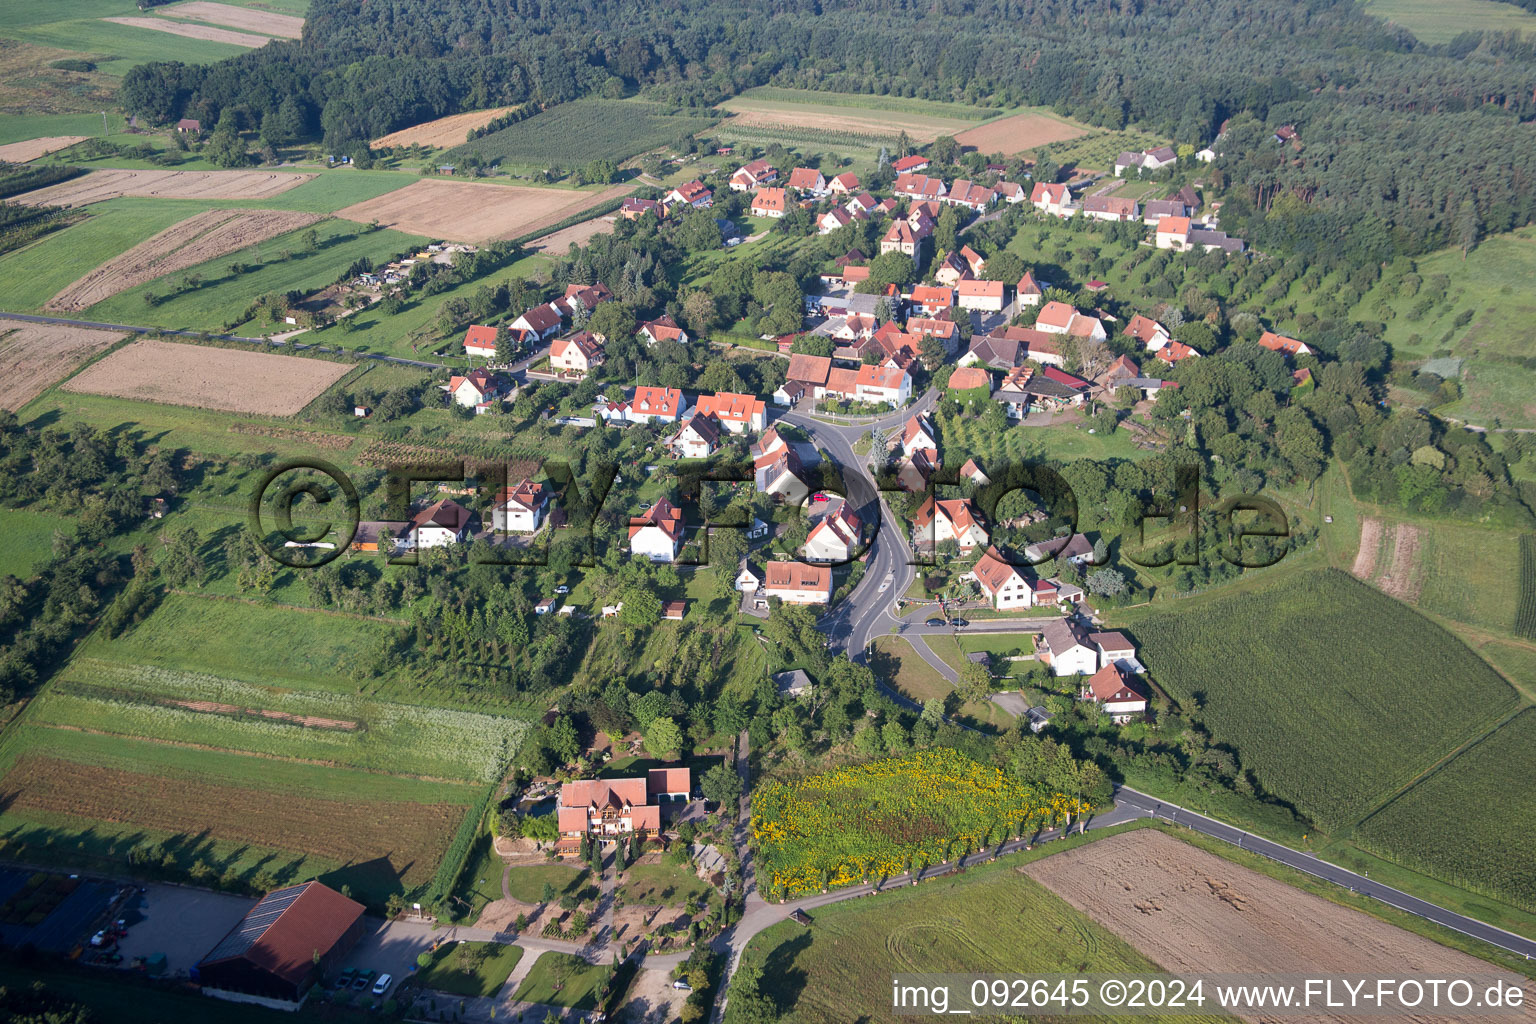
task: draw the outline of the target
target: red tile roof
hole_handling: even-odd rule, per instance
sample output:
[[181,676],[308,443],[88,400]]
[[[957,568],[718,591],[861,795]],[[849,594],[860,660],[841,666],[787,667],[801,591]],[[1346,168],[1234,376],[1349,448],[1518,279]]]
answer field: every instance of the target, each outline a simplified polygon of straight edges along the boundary
[[317,881],[276,890],[262,897],[200,963],[207,964],[235,960],[244,960],[296,986],[303,986],[315,970],[315,953],[323,955],[337,945],[363,914],[363,906]]

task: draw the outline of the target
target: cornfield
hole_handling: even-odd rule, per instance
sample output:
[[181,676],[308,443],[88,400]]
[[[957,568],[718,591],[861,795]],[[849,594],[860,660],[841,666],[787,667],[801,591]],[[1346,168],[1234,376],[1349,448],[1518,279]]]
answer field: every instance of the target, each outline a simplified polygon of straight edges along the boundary
[[1527,535],[1520,536],[1520,561],[1519,594],[1514,627],[1515,634],[1536,639],[1536,535]]

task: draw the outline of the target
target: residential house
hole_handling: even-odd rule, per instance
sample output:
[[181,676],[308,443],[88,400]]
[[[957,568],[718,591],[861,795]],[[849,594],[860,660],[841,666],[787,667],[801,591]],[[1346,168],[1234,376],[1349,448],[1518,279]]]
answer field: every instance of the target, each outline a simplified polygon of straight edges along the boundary
[[818,234],[827,235],[850,223],[855,219],[853,214],[841,207],[835,207],[822,215],[817,221]]
[[1189,238],[1191,227],[1190,217],[1184,216],[1166,216],[1158,220],[1154,236],[1155,246],[1160,249],[1166,249],[1183,252],[1190,248]]
[[1271,331],[1264,331],[1258,343],[1262,347],[1289,357],[1314,354],[1314,350],[1304,343],[1294,338],[1279,335]]
[[713,192],[696,179],[678,186],[667,193],[663,200],[665,206],[683,205],[698,209],[704,209],[712,206]]
[[653,839],[661,833],[661,805],[671,802],[687,802],[692,788],[690,768],[652,768],[645,777],[581,780],[564,783],[561,787],[556,808],[557,827],[561,838],[557,848],[561,854],[578,853],[583,835],[610,840],[626,835]]
[[873,216],[879,208],[879,201],[865,191],[850,199],[844,207],[849,213],[855,216]]
[[1088,633],[1087,641],[1099,650],[1099,664],[1101,668],[1108,665],[1116,665],[1129,673],[1138,674],[1145,670],[1138,659],[1135,646],[1124,634],[1118,631]]
[[899,159],[892,163],[892,170],[898,174],[921,172],[931,166],[928,158],[917,154],[913,154]]
[[668,341],[685,344],[689,341],[689,335],[669,316],[664,315],[656,319],[643,323],[637,333],[646,340],[648,348],[662,341]]
[[971,572],[979,587],[997,610],[1009,610],[1032,607],[1034,603],[1032,590],[1025,578],[1016,567],[1004,560],[995,548],[989,547],[977,562]]
[[664,216],[665,208],[660,201],[633,197],[626,197],[620,204],[619,215],[627,220],[636,220],[648,213],[653,214],[659,218]]
[[199,119],[189,118],[181,118],[177,123],[176,127],[177,133],[197,135],[201,134],[201,123]]
[[753,196],[749,211],[755,216],[773,219],[782,218],[787,210],[789,201],[785,188],[766,187],[758,190]]
[[970,269],[958,252],[951,251],[944,254],[931,276],[941,285],[952,287],[963,279],[969,279],[972,275]]
[[1036,563],[1049,559],[1062,558],[1075,566],[1094,565],[1094,545],[1084,534],[1076,533],[1066,538],[1058,538],[1028,545],[1025,549],[1025,555],[1028,560]]
[[913,521],[915,543],[921,546],[937,545],[949,540],[954,540],[963,552],[988,545],[988,534],[981,524],[980,513],[968,499],[953,499],[943,500],[930,496],[919,509]]
[[959,472],[960,478],[977,486],[985,486],[991,482],[976,459],[971,458],[962,466]]
[[814,685],[809,675],[804,670],[796,669],[772,674],[770,678],[781,697],[798,698],[813,691]]
[[1208,252],[1219,249],[1229,254],[1241,254],[1245,248],[1245,243],[1240,239],[1229,237],[1225,232],[1213,229],[1192,226],[1188,240],[1190,248],[1199,247]]
[[1171,364],[1190,358],[1197,358],[1202,355],[1190,346],[1178,341],[1170,340],[1168,343],[1156,350],[1156,356],[1160,359]]
[[927,449],[937,453],[938,447],[934,432],[921,414],[916,414],[908,418],[903,427],[903,431],[899,442],[904,456],[910,457],[919,449]]
[[1145,350],[1154,352],[1166,345],[1171,339],[1169,331],[1160,323],[1140,314],[1134,314],[1122,334],[1131,337],[1143,345]]
[[861,189],[860,178],[854,172],[845,172],[832,178],[829,184],[830,192],[843,195],[854,195]]
[[831,358],[798,353],[791,355],[786,373],[786,381],[799,381],[811,389],[824,387],[827,383],[831,368]]
[[624,419],[629,422],[652,423],[675,423],[680,421],[687,410],[687,400],[680,389],[657,386],[636,386],[624,412]]
[[552,496],[551,490],[542,484],[526,478],[513,487],[505,488],[498,493],[492,508],[492,525],[495,533],[509,533],[532,534],[540,530],[547,516]]
[[1038,305],[1042,299],[1043,291],[1030,271],[1026,271],[1015,288],[1016,303],[1018,307]]
[[998,197],[1009,204],[1016,204],[1027,200],[1028,194],[1021,184],[1015,182],[999,181],[995,187]]
[[600,282],[592,285],[569,284],[561,298],[554,301],[561,306],[567,314],[573,315],[579,305],[589,315],[600,303],[613,300],[613,296],[610,290]]
[[451,376],[447,390],[457,405],[467,408],[474,408],[478,412],[489,411],[495,401],[502,393],[502,386],[496,378],[485,370],[473,370],[462,376],[457,375]]
[[811,528],[804,546],[804,556],[807,561],[841,563],[849,561],[860,545],[861,521],[851,508],[847,501],[843,501],[834,512],[823,517]]
[[545,303],[528,310],[511,323],[510,327],[530,332],[539,341],[545,340],[561,330],[564,320],[564,311],[555,303]]
[[798,506],[810,492],[803,479],[802,463],[795,449],[780,437],[775,429],[769,428],[750,449],[754,464],[754,490]]
[[642,515],[630,518],[628,532],[631,554],[655,562],[670,562],[675,560],[682,546],[684,535],[683,513],[664,497]]
[[880,244],[880,253],[899,252],[912,258],[915,262],[919,259],[922,246],[929,232],[914,228],[908,221],[898,220],[893,223],[882,238]]
[[992,188],[963,179],[957,179],[943,200],[949,204],[966,208],[978,213],[985,212],[996,200],[996,194]]
[[[854,375],[852,393],[846,390],[848,381],[839,381],[844,389],[835,396],[849,400],[870,403],[884,402],[895,408],[905,404],[911,393],[911,377],[904,369],[886,366],[862,365]],[[831,394],[833,390],[829,373],[829,382],[825,392]]]
[[1157,171],[1176,163],[1177,157],[1172,147],[1164,146],[1136,153],[1126,151],[1120,153],[1115,160],[1114,172],[1117,177],[1129,170]]
[[981,365],[1008,371],[1029,360],[1046,365],[1065,366],[1065,357],[1055,336],[1037,329],[1010,326],[988,335],[972,337],[968,351],[957,360],[959,366]]
[[717,450],[722,432],[720,423],[713,415],[696,410],[683,425],[673,443],[673,448],[682,458],[706,458]]
[[907,333],[915,335],[919,338],[919,351],[922,336],[931,336],[941,341],[947,351],[953,352],[958,342],[958,325],[949,320],[925,317],[911,317],[906,324]]
[[787,604],[830,604],[833,592],[831,567],[811,565],[797,561],[771,561],[766,563],[763,591],[767,597],[777,597]]
[[1081,202],[1081,210],[1084,216],[1107,221],[1126,221],[1140,219],[1139,205],[1133,198],[1098,195],[1085,197]]
[[828,190],[826,178],[817,170],[812,168],[798,167],[791,171],[786,187],[805,195],[819,197],[826,194]]
[[961,308],[993,312],[1001,312],[1005,304],[1004,283],[1000,281],[980,280],[965,280],[959,282],[955,288],[957,303]]
[[941,179],[915,173],[903,173],[898,175],[893,186],[893,194],[919,200],[941,200],[947,193],[947,188]]
[[912,289],[909,300],[926,314],[931,315],[942,312],[955,304],[954,293],[949,287],[939,286],[916,285]]
[[405,546],[417,550],[450,545],[462,542],[469,533],[471,514],[468,509],[450,499],[442,499],[412,516],[407,527]]
[[1169,199],[1150,200],[1145,203],[1142,210],[1143,222],[1149,226],[1154,226],[1165,217],[1190,217],[1191,210],[1181,198],[1177,196]]
[[464,340],[465,355],[492,358],[496,356],[498,332],[497,327],[485,325],[472,325],[467,329]]
[[605,356],[603,348],[592,334],[586,331],[579,331],[567,336],[556,339],[552,344],[550,350],[550,366],[555,369],[584,375],[604,361]]
[[970,270],[973,277],[979,278],[984,271],[986,259],[968,245],[961,246],[960,255],[965,261]]
[[986,370],[976,366],[968,367],[958,367],[952,372],[948,382],[948,389],[954,391],[970,391],[984,388],[989,397],[992,383],[990,375]]
[[777,170],[765,160],[758,159],[740,167],[731,178],[730,187],[733,191],[750,192],[779,180]]
[[1085,683],[1080,694],[1080,699],[1093,701],[1101,706],[1104,712],[1116,723],[1124,723],[1147,711],[1148,700],[1140,685],[1131,679],[1116,664],[1108,664],[1094,673]]
[[1097,672],[1099,654],[1097,648],[1089,644],[1077,625],[1072,620],[1062,619],[1048,622],[1042,629],[1036,640],[1036,651],[1037,659],[1051,668],[1055,676],[1086,675]]
[[1035,330],[1053,334],[1066,334],[1076,337],[1102,341],[1108,337],[1100,318],[1079,312],[1066,303],[1052,300],[1043,306],[1035,322]]
[[1066,184],[1050,184],[1037,182],[1033,187],[1030,198],[1031,204],[1043,212],[1063,218],[1070,217],[1075,208],[1069,188]]
[[761,399],[751,395],[727,392],[721,392],[711,395],[701,395],[696,402],[696,412],[713,416],[720,426],[731,433],[756,432],[763,430],[766,425],[766,403]]

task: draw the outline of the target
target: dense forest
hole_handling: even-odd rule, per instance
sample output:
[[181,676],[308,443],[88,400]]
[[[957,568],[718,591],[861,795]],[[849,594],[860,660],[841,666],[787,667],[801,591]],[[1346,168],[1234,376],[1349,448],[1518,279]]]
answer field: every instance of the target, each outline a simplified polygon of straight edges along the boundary
[[[1181,143],[1204,145],[1235,115],[1251,114],[1248,135],[1227,140],[1220,169],[1246,204],[1235,210],[1254,244],[1314,251],[1342,248],[1361,259],[1422,252],[1472,233],[1526,223],[1536,215],[1536,42],[1510,34],[1464,34],[1445,46],[1429,46],[1360,10],[1354,0],[1178,0],[1135,0],[1114,6],[1083,0],[984,0],[951,8],[873,0],[787,0],[773,9],[691,1],[644,7],[607,0],[549,4],[539,0],[314,0],[301,41],[279,42],[215,65],[147,64],[129,72],[122,93],[128,111],[163,122],[187,114],[215,124],[226,107],[254,129],[268,116],[338,149],[435,116],[500,104],[561,102],[585,95],[618,95],[638,89],[667,104],[704,107],[760,83],[992,104],[1036,104],[1103,126],[1144,125]],[[1295,124],[1301,136],[1290,146],[1256,144],[1281,123]]]

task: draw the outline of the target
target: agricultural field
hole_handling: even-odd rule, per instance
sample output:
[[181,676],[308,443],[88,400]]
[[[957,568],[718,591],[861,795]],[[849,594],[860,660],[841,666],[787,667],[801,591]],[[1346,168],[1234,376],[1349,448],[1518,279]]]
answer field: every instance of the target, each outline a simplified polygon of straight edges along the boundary
[[446,149],[465,143],[469,132],[485,125],[517,108],[513,105],[445,116],[393,132],[371,141],[370,147],[374,149],[417,145]]
[[1520,581],[1518,591],[1518,602],[1513,631],[1523,637],[1536,639],[1536,535],[1521,535],[1519,542]]
[[1042,793],[950,750],[938,750],[842,768],[791,783],[771,782],[756,789],[752,796],[751,830],[758,849],[757,873],[764,895],[792,897],[857,883],[867,878],[902,874],[916,866],[940,862],[1049,822],[1074,817],[1089,808],[1076,797]]
[[269,41],[268,37],[214,26],[176,21],[167,18],[118,16],[101,19],[109,23],[171,34],[180,37],[251,49],[261,47]]
[[[1384,975],[1394,971],[1434,977],[1488,974],[1490,964],[1368,915],[1295,888],[1152,828],[1118,834],[1034,861],[1020,870],[1169,972],[1211,973]],[[1357,1018],[1319,1015],[1319,1019],[1338,1022]]]
[[[70,55],[95,61],[99,71],[112,78],[121,78],[132,66],[146,61],[177,60],[189,63],[205,63],[236,56],[249,48],[200,38],[190,38],[106,20],[139,15],[135,4],[121,0],[59,0],[51,3],[14,3],[0,8],[0,35],[32,44],[67,51]],[[98,113],[95,118],[98,132],[102,121]]]
[[187,2],[155,8],[155,13],[166,17],[207,23],[279,38],[298,39],[302,33],[304,18],[294,15],[204,0],[191,0]]
[[582,99],[561,104],[511,126],[448,151],[442,158],[446,164],[472,152],[490,163],[530,168],[572,168],[600,159],[620,161],[709,128],[715,119],[695,113],[671,113],[668,108],[638,100]]
[[17,412],[53,384],[68,376],[75,368],[122,339],[124,335],[112,332],[48,324],[34,324],[23,321],[0,319],[0,408]]
[[385,195],[342,209],[337,216],[360,222],[376,222],[385,227],[434,238],[472,242],[522,237],[553,226],[570,217],[626,194],[631,188],[622,184],[597,192],[426,179]]
[[50,153],[65,149],[87,138],[86,136],[53,136],[33,139],[4,145],[0,145],[0,162],[17,163],[25,163]]
[[933,103],[895,98],[764,87],[751,89],[721,104],[732,116],[718,127],[718,134],[725,139],[832,148],[842,144],[865,150],[894,146],[903,131],[914,144],[926,144],[941,135],[956,135],[974,127],[978,121],[998,113],[955,104]]
[[[969,869],[965,873],[810,910],[814,923],[809,929],[785,920],[751,939],[742,962],[762,966],[762,989],[788,1024],[842,1024],[850,1019],[849,1006],[859,1007],[861,1021],[884,1024],[911,1019],[890,1012],[891,972],[988,974],[1105,973],[1152,973],[1163,967],[1026,875],[1013,856],[1005,861]],[[1201,1017],[1153,1017],[1137,1019],[1199,1021]],[[738,1024],[727,1007],[726,1024]]]
[[1367,12],[1408,29],[1417,39],[1430,44],[1446,44],[1463,32],[1536,32],[1536,15],[1513,4],[1486,0],[1363,0]]
[[22,509],[0,509],[0,575],[14,575],[21,579],[30,578],[34,567],[50,555],[53,534],[58,524],[56,519],[49,514]]
[[234,412],[282,416],[297,413],[353,368],[351,364],[239,349],[217,348],[143,339],[101,360],[68,382],[64,390]]
[[1115,157],[1124,150],[1141,150],[1161,145],[1166,141],[1144,131],[1132,129],[1114,132],[1099,132],[1085,135],[1049,146],[1049,156],[1061,166],[1074,168],[1079,171],[1108,171],[1112,169]]
[[1531,849],[1536,822],[1536,710],[1527,709],[1489,736],[1472,745],[1372,815],[1356,830],[1355,842],[1387,859],[1530,910],[1536,910],[1536,850]]
[[416,890],[430,881],[469,808],[478,805],[483,787],[421,780],[206,748],[55,728],[26,720],[11,727],[0,750],[0,839],[9,857],[46,856],[83,865],[121,863],[130,850],[154,848],[184,871],[200,865],[218,875],[249,879],[263,873],[278,883],[318,875],[336,885],[348,883],[366,899],[380,901],[391,892]]
[[94,171],[66,182],[15,197],[12,201],[25,205],[83,206],[125,196],[153,197],[167,199],[268,199],[312,179],[316,175],[305,173],[254,171],[195,171],[112,169]]
[[1184,602],[1176,610],[1153,612],[1130,626],[1153,678],[1186,708],[1195,708],[1218,742],[1230,743],[1264,789],[1291,803],[1328,831],[1348,826],[1462,744],[1480,736],[1516,707],[1517,695],[1492,669],[1449,633],[1407,607],[1335,570],[1289,573],[1243,591]]
[[45,307],[51,310],[81,311],[128,288],[186,269],[315,223],[320,215],[294,211],[221,209],[194,215],[94,269],[49,300]]
[[1007,116],[967,130],[955,136],[957,143],[985,154],[1001,153],[1006,156],[1018,155],[1046,145],[1076,139],[1099,130],[1074,122],[1044,109],[1033,109],[1011,114]]
[[1528,577],[1522,574],[1521,536],[1510,532],[1437,523],[1420,527],[1419,569],[1423,581],[1418,584],[1417,607],[1445,618],[1507,633],[1516,630],[1518,609],[1510,597],[1529,588]]

